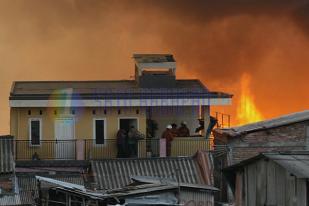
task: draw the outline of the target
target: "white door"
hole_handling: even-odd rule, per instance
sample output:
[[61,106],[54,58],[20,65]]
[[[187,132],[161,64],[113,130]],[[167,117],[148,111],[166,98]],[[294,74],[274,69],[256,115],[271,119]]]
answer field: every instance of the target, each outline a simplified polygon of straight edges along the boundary
[[56,144],[55,155],[57,159],[75,159],[75,150],[74,129],[74,119],[72,118],[66,118],[62,119],[56,119],[55,122],[55,132]]

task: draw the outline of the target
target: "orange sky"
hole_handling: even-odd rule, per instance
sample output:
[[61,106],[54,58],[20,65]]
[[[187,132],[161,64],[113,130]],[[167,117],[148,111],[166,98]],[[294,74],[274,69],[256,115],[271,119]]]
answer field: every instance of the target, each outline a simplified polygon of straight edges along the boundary
[[9,114],[8,99],[11,83],[15,80],[84,80],[107,79],[128,79],[133,73],[133,62],[131,58],[133,53],[173,53],[177,61],[177,73],[179,78],[199,78],[212,90],[218,90],[233,93],[235,97],[232,106],[213,108],[232,115],[233,123],[237,122],[237,107],[240,101],[241,77],[245,74],[250,77],[249,92],[257,110],[259,110],[264,118],[268,118],[287,113],[307,109],[309,104],[308,81],[309,52],[308,29],[309,21],[307,1],[249,0],[238,0],[236,4],[226,0],[219,0],[214,3],[208,0],[197,0],[194,5],[183,0],[163,0],[101,1],[97,0],[85,1],[79,0],[47,1],[33,0],[22,1],[16,0],[0,0],[0,7],[0,123],[0,134],[9,133]]

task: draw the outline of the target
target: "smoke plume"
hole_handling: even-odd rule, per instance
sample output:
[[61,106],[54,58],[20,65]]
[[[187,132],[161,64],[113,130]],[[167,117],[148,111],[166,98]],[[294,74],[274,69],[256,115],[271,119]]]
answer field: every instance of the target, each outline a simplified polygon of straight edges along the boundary
[[0,79],[2,83],[0,89],[1,98],[0,103],[0,133],[8,133],[9,112],[8,98],[11,82],[17,80],[82,80],[105,79],[128,79],[133,73],[132,52],[143,53],[173,53],[177,61],[178,76],[182,78],[200,78],[212,90],[221,90],[235,94],[233,106],[214,109],[221,109],[225,112],[232,114],[232,120],[236,115],[236,109],[239,99],[240,77],[245,73],[251,76],[251,92],[254,96],[256,106],[266,118],[289,112],[305,109],[309,103],[309,97],[307,84],[309,60],[309,2],[302,0],[198,0],[194,1],[180,0],[131,0],[124,1],[104,0],[62,0],[29,0],[25,1],[15,0],[1,0],[0,5]]

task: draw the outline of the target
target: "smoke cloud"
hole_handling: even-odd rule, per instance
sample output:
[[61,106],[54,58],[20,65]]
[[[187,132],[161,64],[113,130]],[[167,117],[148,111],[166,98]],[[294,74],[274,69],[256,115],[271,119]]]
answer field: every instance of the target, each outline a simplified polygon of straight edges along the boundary
[[177,61],[177,75],[182,78],[200,78],[212,90],[221,90],[235,94],[233,106],[217,108],[235,117],[236,106],[239,99],[240,77],[245,73],[251,76],[251,92],[254,96],[256,105],[266,118],[289,112],[305,109],[309,103],[309,96],[307,83],[309,60],[309,2],[302,0],[198,0],[194,1],[178,0],[132,0],[128,1],[100,0],[47,0],[43,1],[37,0],[1,0],[0,5],[0,92],[1,96],[0,103],[0,133],[9,133],[9,117],[8,98],[11,82],[17,80],[83,80],[106,79],[128,79],[133,73],[132,53],[173,53]]

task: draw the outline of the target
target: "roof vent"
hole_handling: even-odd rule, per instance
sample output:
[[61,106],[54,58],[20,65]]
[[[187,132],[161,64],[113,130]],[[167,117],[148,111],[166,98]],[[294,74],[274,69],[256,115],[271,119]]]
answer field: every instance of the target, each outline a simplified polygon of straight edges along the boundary
[[173,57],[173,55],[169,54],[134,54],[133,57],[135,60],[135,79],[140,88],[170,88],[176,86],[176,75],[175,77],[176,69],[176,63]]

